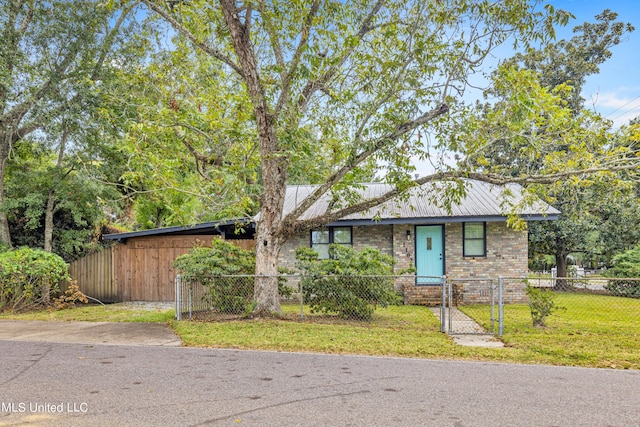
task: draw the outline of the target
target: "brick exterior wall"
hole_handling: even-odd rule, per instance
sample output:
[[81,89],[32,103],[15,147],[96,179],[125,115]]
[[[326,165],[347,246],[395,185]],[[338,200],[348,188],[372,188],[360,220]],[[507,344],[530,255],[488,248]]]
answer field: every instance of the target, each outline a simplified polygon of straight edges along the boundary
[[[462,223],[445,223],[445,273],[449,279],[474,279],[472,280],[455,280],[454,300],[458,303],[487,303],[490,297],[489,281],[480,279],[504,277],[521,277],[527,273],[528,251],[527,232],[514,230],[507,227],[505,222],[487,222],[486,227],[486,257],[463,257]],[[380,249],[382,253],[394,256],[396,263],[395,272],[414,266],[415,258],[415,228],[413,224],[390,225],[354,226],[352,230],[353,247],[358,251],[366,247],[374,247]],[[403,293],[405,304],[439,305],[441,300],[441,288],[437,286],[415,286],[414,278],[406,276],[398,279],[395,285],[397,290]],[[279,266],[295,269],[295,251],[298,246],[310,246],[310,234],[300,235],[286,242],[281,251],[279,259]],[[504,294],[504,303],[526,301],[523,283],[515,280],[505,281]],[[407,230],[410,234],[407,239]]]
[[310,247],[310,234],[306,234],[304,235],[295,237],[286,241],[281,250],[279,255],[278,262],[279,267],[283,267],[289,269],[297,271],[295,267],[296,265],[296,261],[295,257],[297,248],[302,246],[303,247]]
[[376,226],[356,226],[352,227],[353,248],[358,251],[360,251],[366,247],[371,247],[379,249],[382,253],[390,256],[394,256],[394,245],[393,226],[391,225],[378,225]]
[[[412,224],[397,224],[393,226],[393,240],[394,244],[393,251],[393,255],[396,262],[393,271],[397,274],[409,268],[415,268],[415,226]],[[405,304],[424,305],[434,305],[428,301],[438,300],[438,294],[442,294],[440,290],[430,289],[415,286],[415,277],[406,275],[397,278],[395,282],[395,289],[402,294]]]
[[445,239],[446,243],[445,254],[446,265],[445,270],[448,277],[458,278],[477,277],[496,277],[500,276],[511,277],[523,276],[528,271],[528,243],[526,231],[518,231],[508,228],[505,222],[487,222],[486,227],[486,257],[463,257],[463,237],[462,233],[463,227],[462,223],[453,223],[445,225]]
[[[394,255],[392,229],[392,225],[382,225],[378,226],[356,226],[352,227],[352,236],[353,248],[360,251],[366,247],[371,247],[379,249],[382,253],[392,256]],[[310,233],[297,236],[287,241],[282,248],[279,257],[279,266],[295,270],[296,261],[295,257],[296,249],[301,246],[306,247],[310,247]]]

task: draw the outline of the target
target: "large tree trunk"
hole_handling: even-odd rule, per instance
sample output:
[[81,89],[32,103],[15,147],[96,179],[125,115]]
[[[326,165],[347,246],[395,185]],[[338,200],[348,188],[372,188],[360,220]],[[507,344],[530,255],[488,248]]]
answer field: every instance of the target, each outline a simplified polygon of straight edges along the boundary
[[53,221],[55,206],[55,191],[51,189],[48,195],[47,202],[45,211],[44,238],[44,251],[48,252],[52,252],[53,233],[54,227],[54,219]]
[[256,236],[256,275],[254,287],[254,297],[256,304],[254,314],[260,316],[269,316],[281,312],[277,281],[278,267],[277,263],[280,250],[280,246],[279,239],[273,239],[270,228],[259,225]]
[[254,312],[258,316],[270,315],[281,312],[277,284],[278,264],[278,257],[283,243],[280,232],[286,187],[286,166],[280,158],[276,155],[265,153],[276,153],[276,139],[275,133],[272,126],[259,118],[258,123],[263,158],[262,162],[263,192],[261,199],[260,219],[257,224],[256,243],[256,278],[254,292],[256,306]]
[[[52,252],[52,248],[54,225],[54,215],[56,211],[55,207],[56,201],[56,193],[53,187],[52,187],[48,194],[47,203],[45,211],[44,245],[44,250],[47,252]],[[58,151],[58,154],[56,162],[56,170],[60,171],[63,165],[64,155],[69,134],[66,123],[66,121],[63,121],[63,130]],[[60,179],[64,179],[61,173]]]
[[2,139],[0,142],[0,242],[10,247],[12,247],[11,237],[8,220],[8,216],[6,210],[2,208],[5,201],[5,185],[6,165],[11,149],[11,136],[6,134],[6,133],[2,135]]
[[242,76],[253,104],[260,146],[262,181],[263,190],[261,200],[260,219],[258,223],[256,242],[256,277],[254,291],[256,306],[254,313],[260,316],[281,313],[277,285],[277,261],[282,243],[279,233],[282,222],[282,216],[286,187],[287,165],[286,156],[281,152],[276,133],[277,118],[270,108],[260,78],[255,54],[249,33],[250,29],[246,22],[240,20],[240,10],[236,8],[236,2],[232,0],[219,0],[222,10],[240,66]]
[[568,283],[566,279],[567,277],[567,256],[563,254],[555,254],[556,264],[556,277],[559,278],[555,282],[554,288],[557,290],[566,290],[568,287]]
[[[256,242],[256,277],[254,289],[254,297],[256,304],[254,314],[261,316],[267,316],[281,312],[277,284],[278,264],[278,258],[283,242],[278,232],[281,226],[285,191],[286,193],[286,168],[276,156],[269,156],[262,161],[263,183],[264,188],[261,202],[260,219],[257,225]],[[269,130],[265,130],[260,134],[271,133]]]

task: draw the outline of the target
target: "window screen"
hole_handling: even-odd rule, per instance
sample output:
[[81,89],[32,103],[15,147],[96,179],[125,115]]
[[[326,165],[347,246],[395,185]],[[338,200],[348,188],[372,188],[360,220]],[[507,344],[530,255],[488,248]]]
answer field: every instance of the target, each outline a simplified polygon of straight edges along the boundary
[[464,223],[463,228],[464,239],[463,240],[463,249],[465,257],[486,256],[486,225],[482,222],[476,222],[472,223]]
[[319,255],[319,259],[329,259],[329,245],[332,244],[352,245],[352,227],[330,227],[322,230],[313,230],[311,233],[311,248],[315,250]]

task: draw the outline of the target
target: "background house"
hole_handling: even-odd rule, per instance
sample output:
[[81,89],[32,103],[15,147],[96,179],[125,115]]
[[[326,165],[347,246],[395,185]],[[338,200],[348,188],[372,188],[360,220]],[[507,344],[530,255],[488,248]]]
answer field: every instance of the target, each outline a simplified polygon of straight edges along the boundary
[[[327,249],[330,243],[349,245],[360,251],[363,247],[374,247],[395,258],[397,272],[413,265],[417,269],[416,277],[397,281],[396,288],[403,293],[406,304],[427,304],[440,299],[440,289],[431,285],[439,283],[442,275],[454,278],[509,277],[522,277],[528,272],[528,238],[526,230],[517,230],[507,226],[507,214],[516,214],[525,220],[554,220],[560,212],[539,200],[526,204],[522,187],[515,185],[501,187],[478,181],[467,181],[466,196],[451,203],[449,209],[443,207],[441,183],[430,183],[413,189],[407,199],[392,200],[366,212],[350,215],[327,225],[323,228],[299,235],[285,243],[280,255],[279,265],[295,269],[295,251],[299,246],[313,247],[323,258],[328,256]],[[317,187],[307,186],[288,186],[285,202],[285,214],[291,211]],[[364,199],[377,197],[392,189],[388,184],[365,184],[360,193]],[[305,220],[326,212],[330,202],[328,195],[314,204],[298,219]],[[470,291],[465,301],[478,302],[489,295],[473,295]],[[522,293],[512,292],[511,302],[524,297]]]

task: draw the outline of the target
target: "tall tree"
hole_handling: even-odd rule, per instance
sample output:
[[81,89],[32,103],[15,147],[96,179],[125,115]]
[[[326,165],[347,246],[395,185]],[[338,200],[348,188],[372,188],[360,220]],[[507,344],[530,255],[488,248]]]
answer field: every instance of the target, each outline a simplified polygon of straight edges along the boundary
[[[585,251],[594,235],[603,225],[603,219],[607,211],[628,198],[638,178],[637,158],[640,147],[629,138],[614,130],[611,123],[583,108],[577,116],[566,101],[566,94],[571,92],[572,88],[564,84],[550,90],[541,86],[536,73],[513,66],[503,66],[495,76],[494,84],[502,96],[491,106],[482,105],[468,115],[464,125],[459,128],[456,140],[466,151],[461,160],[469,169],[518,177],[560,174],[559,179],[544,185],[524,179],[519,181],[527,185],[532,195],[542,198],[562,212],[559,220],[532,225],[530,235],[531,250],[555,255],[558,277],[567,277],[567,257],[570,253]],[[561,173],[568,169],[582,172],[568,175]],[[558,287],[566,286],[565,280],[558,280]]]
[[[7,162],[16,144],[28,136],[43,139],[58,139],[63,156],[66,143],[69,139],[68,127],[59,125],[63,122],[79,122],[78,118],[70,117],[73,111],[81,111],[88,92],[102,77],[101,71],[106,62],[116,60],[109,55],[121,28],[135,3],[121,2],[122,7],[117,9],[108,7],[104,2],[74,0],[70,1],[8,0],[0,10],[0,94],[0,241],[11,247],[11,238],[6,205],[5,181]],[[55,193],[51,191],[46,223],[51,225]],[[63,130],[56,134],[49,132],[55,128]],[[45,245],[50,249],[50,236]]]
[[[538,3],[524,0],[491,1],[367,1],[341,2],[335,1],[239,2],[234,0],[174,2],[143,0],[147,6],[168,22],[195,46],[222,66],[227,80],[235,82],[247,94],[252,110],[252,126],[259,148],[261,171],[260,208],[256,239],[257,255],[255,292],[256,312],[262,314],[279,311],[276,279],[278,254],[283,243],[294,234],[328,223],[347,214],[364,210],[404,193],[412,186],[435,180],[470,176],[490,182],[548,182],[580,172],[563,169],[542,176],[514,177],[452,168],[434,157],[435,173],[413,180],[411,157],[429,158],[433,154],[429,139],[414,138],[419,132],[448,133],[462,113],[461,98],[473,74],[481,69],[484,60],[496,47],[512,36],[520,43],[539,42],[553,32],[553,23],[566,22],[569,14],[546,7],[543,12],[537,10]],[[283,203],[288,171],[297,145],[297,132],[303,127],[311,127],[324,139],[336,144],[347,154],[321,185],[293,211],[283,217]],[[396,185],[394,190],[378,198],[364,200],[351,190],[363,165],[382,164],[387,168],[386,180]],[[326,194],[341,202],[331,211],[309,220],[298,219],[314,202]],[[444,138],[438,143],[447,144],[452,140]]]
[[[233,217],[247,217],[257,214],[261,179],[258,144],[252,123],[253,113],[248,95],[236,79],[227,79],[223,65],[201,51],[192,49],[189,41],[180,33],[172,34],[158,22],[148,22],[149,32],[171,34],[170,42],[164,37],[157,37],[158,42],[145,65],[123,79],[117,91],[120,97],[135,98],[136,104],[133,113],[124,120],[120,112],[113,111],[113,122],[125,123],[126,136],[121,143],[128,168],[121,175],[121,182],[127,186],[128,195],[133,201],[135,227],[146,228]],[[345,154],[339,144],[320,138],[312,126],[302,126],[286,138],[295,139],[296,147],[287,174],[288,184],[321,183]]]
[[540,48],[530,49],[506,61],[511,64],[517,64],[537,72],[543,87],[554,88],[562,84],[569,84],[575,89],[568,94],[567,100],[574,114],[578,114],[584,106],[584,101],[581,92],[588,76],[598,74],[600,65],[607,61],[612,55],[611,49],[623,41],[634,29],[631,23],[617,21],[618,13],[606,9],[595,17],[595,22],[585,22],[573,28],[574,36],[567,40],[563,39]]
[[[596,152],[619,145],[620,137],[615,135],[610,125],[584,110],[584,100],[581,96],[582,87],[588,76],[599,72],[599,66],[612,56],[611,49],[622,41],[634,29],[631,24],[616,21],[618,15],[608,9],[597,15],[594,23],[584,23],[573,28],[575,34],[570,40],[561,40],[543,47],[529,50],[505,61],[501,72],[514,72],[519,67],[535,72],[538,83],[529,85],[532,91],[564,101],[566,106],[556,103],[540,105],[541,108],[550,108],[549,116],[559,111],[570,115],[566,118],[581,124],[576,132],[566,132],[564,123],[561,127],[549,126],[552,122],[535,111],[529,117],[539,117],[538,121],[531,120],[521,131],[519,138],[508,140],[502,137],[506,130],[494,124],[520,126],[520,117],[509,116],[512,122],[506,123],[498,118],[505,111],[504,102],[510,102],[514,111],[518,111],[517,104],[526,107],[514,94],[511,84],[500,83],[502,76],[495,76],[497,84],[486,93],[497,98],[496,104],[483,106],[487,118],[485,131],[491,129],[493,142],[485,147],[483,153],[465,159],[483,170],[499,170],[514,177],[524,174],[541,173],[544,169],[547,155],[573,151],[577,144],[584,144],[580,138],[589,138],[595,143],[589,147]],[[595,201],[615,203],[625,198],[631,187],[625,180],[632,179],[627,173],[614,177],[602,176],[587,180],[566,180],[547,186],[534,188],[538,195],[551,203],[562,212],[559,221],[532,224],[530,232],[530,245],[532,250],[555,255],[558,277],[567,277],[567,256],[574,252],[583,252],[593,245],[593,240],[599,229],[607,221],[595,214],[607,210],[594,206]],[[547,152],[540,150],[533,156],[530,147],[534,143]],[[628,144],[629,151],[636,152],[635,144]],[[617,150],[621,159],[623,147],[617,146]],[[545,145],[538,143],[546,137]]]

